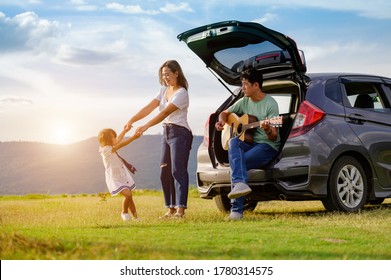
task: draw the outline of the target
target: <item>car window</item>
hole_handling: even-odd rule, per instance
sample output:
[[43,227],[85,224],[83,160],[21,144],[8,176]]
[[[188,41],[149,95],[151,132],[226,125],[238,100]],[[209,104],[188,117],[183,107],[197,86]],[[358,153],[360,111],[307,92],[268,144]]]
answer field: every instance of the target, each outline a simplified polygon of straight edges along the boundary
[[385,90],[385,94],[386,94],[388,100],[388,104],[391,104],[391,85],[389,84],[385,84],[384,86]]
[[285,114],[290,113],[290,111],[292,100],[292,94],[284,94],[278,93],[280,94],[269,94],[277,101],[279,108],[279,113],[281,114]]
[[351,107],[359,108],[369,110],[378,110],[380,111],[386,108],[384,101],[381,96],[377,87],[377,86],[371,83],[359,82],[352,82],[348,83],[345,83],[345,88],[349,102]]
[[330,99],[337,103],[342,105],[343,104],[342,97],[340,91],[340,84],[338,79],[331,79],[327,81],[325,87],[325,95]]
[[229,48],[219,51],[214,54],[216,60],[221,64],[227,68],[239,73],[245,68],[252,67],[256,68],[267,65],[280,64],[289,63],[287,62],[291,60],[289,54],[270,42],[264,41],[260,43],[247,45],[242,47]]

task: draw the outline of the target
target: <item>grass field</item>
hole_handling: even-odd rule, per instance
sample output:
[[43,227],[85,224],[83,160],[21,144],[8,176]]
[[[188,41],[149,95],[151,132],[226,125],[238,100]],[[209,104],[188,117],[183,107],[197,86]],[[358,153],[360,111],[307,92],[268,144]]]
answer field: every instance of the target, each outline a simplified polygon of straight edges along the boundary
[[387,199],[381,206],[371,206],[356,214],[327,213],[320,202],[292,202],[276,201],[260,203],[253,213],[245,213],[245,219],[238,221],[225,221],[227,214],[219,212],[212,201],[198,198],[194,189],[189,197],[189,208],[184,219],[178,220],[158,220],[165,211],[161,192],[137,190],[134,197],[142,222],[123,222],[120,217],[121,197],[109,197],[105,199],[97,195],[58,196],[28,195],[20,197],[10,196],[0,196],[0,221],[1,225],[0,256],[1,260],[13,260],[17,259],[30,260],[36,259],[47,260],[126,260],[130,259],[147,260],[230,260],[234,259],[245,260],[265,259],[272,260],[371,260],[391,260],[391,199]]

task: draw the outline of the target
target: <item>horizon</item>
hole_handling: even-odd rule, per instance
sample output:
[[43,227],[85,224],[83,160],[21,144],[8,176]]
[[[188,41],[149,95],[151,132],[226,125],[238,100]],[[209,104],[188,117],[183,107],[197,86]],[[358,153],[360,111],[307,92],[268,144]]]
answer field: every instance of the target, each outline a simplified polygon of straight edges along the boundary
[[[98,137],[96,136],[92,136],[84,139],[78,140],[76,142],[64,143],[54,143],[30,140],[13,140],[1,141],[0,139],[0,144],[3,143],[29,143],[44,144],[62,146],[67,146],[76,144],[87,141]],[[144,136],[162,136],[162,133],[159,133],[159,132],[155,134],[145,134],[139,138],[134,141],[136,141],[140,139]],[[193,137],[205,137],[202,135],[195,135],[194,133]],[[124,139],[128,138],[128,136],[125,136]]]

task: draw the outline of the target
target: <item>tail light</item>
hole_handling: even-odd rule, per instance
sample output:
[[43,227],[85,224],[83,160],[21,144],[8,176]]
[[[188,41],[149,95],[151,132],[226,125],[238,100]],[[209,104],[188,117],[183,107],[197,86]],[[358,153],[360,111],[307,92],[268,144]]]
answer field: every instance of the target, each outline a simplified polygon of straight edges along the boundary
[[326,114],[326,113],[317,107],[307,101],[304,101],[300,106],[293,125],[292,129],[288,138],[290,138],[305,134],[306,133],[313,127],[323,119]]

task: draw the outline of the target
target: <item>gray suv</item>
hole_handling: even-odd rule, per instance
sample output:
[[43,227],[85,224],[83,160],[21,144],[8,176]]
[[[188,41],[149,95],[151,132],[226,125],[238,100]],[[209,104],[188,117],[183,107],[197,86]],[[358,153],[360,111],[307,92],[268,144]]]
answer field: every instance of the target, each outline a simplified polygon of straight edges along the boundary
[[215,126],[219,113],[242,97],[240,75],[242,70],[249,67],[255,68],[262,72],[264,79],[263,90],[278,100],[282,125],[279,129],[282,144],[278,156],[269,162],[266,168],[249,170],[249,185],[253,191],[246,197],[246,210],[253,210],[259,201],[280,200],[300,201],[309,200],[320,200],[328,211],[354,212],[362,209],[365,204],[379,204],[391,195],[391,78],[363,74],[333,73],[307,74],[304,53],[297,48],[296,44],[291,38],[256,23],[233,21],[226,21],[203,26],[179,34],[178,39],[185,42],[188,46],[220,80],[230,94],[227,100],[216,109],[207,119],[204,140],[198,149],[197,162],[197,186],[201,198],[214,199],[218,208],[222,211],[230,211],[230,201],[227,196],[230,191],[230,171],[227,151],[223,140],[228,131],[216,131]]

